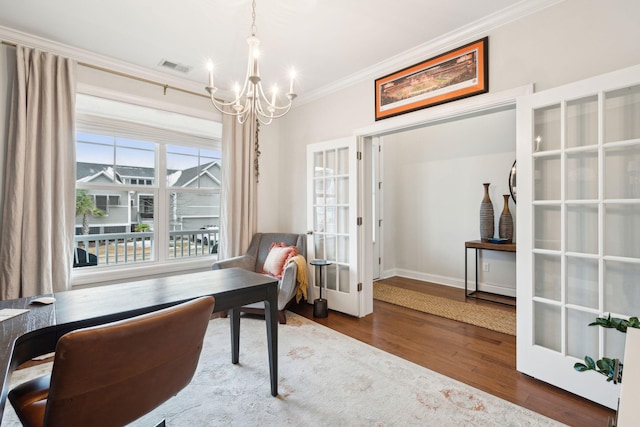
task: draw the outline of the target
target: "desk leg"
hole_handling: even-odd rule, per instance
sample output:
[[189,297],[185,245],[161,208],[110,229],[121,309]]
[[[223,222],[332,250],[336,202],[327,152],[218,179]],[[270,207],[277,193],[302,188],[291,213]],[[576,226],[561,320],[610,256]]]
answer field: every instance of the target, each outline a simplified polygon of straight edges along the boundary
[[278,289],[274,287],[268,293],[268,300],[265,301],[265,316],[267,332],[268,348],[271,386],[271,392],[272,396],[278,396],[278,323],[277,300],[277,293]]
[[239,354],[240,332],[240,312],[239,308],[234,308],[229,310],[230,314],[231,341],[232,355],[232,364],[239,364]]

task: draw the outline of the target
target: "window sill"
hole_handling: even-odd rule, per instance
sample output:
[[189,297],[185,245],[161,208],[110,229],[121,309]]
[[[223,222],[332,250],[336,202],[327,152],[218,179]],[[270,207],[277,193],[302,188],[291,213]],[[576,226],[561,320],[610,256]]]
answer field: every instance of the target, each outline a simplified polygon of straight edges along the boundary
[[72,289],[84,288],[149,279],[166,276],[204,271],[210,269],[213,262],[217,261],[217,255],[214,256],[204,257],[194,260],[184,260],[161,263],[156,262],[140,263],[133,265],[127,265],[120,267],[97,267],[82,269],[77,269],[72,271],[71,280]]

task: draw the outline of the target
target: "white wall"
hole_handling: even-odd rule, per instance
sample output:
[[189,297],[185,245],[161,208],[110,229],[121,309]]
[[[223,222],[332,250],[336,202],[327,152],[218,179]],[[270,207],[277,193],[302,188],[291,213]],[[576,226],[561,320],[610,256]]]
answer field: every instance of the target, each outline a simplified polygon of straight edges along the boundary
[[[633,0],[614,0],[607,2],[596,0],[567,0],[538,13],[495,29],[486,34],[479,34],[477,38],[489,35],[490,92],[494,93],[534,83],[537,91],[640,63],[640,26],[636,23],[640,12],[640,2]],[[286,158],[292,167],[279,170],[278,183],[271,184],[280,188],[280,208],[277,222],[281,231],[300,231],[306,229],[305,184],[305,161],[306,145],[326,140],[352,135],[355,130],[374,125],[374,81],[365,81],[315,101],[297,106],[281,121],[277,144],[281,158]],[[461,271],[463,252],[458,243],[438,255],[448,261],[447,274],[455,275]],[[505,158],[504,174],[508,174],[509,161]],[[430,168],[443,168],[434,161]],[[412,241],[404,241],[407,247],[412,249]],[[463,281],[463,270],[458,279]],[[481,198],[476,197],[478,206]],[[472,187],[480,185],[475,181]],[[478,232],[470,227],[468,231]]]
[[203,92],[203,96],[198,96],[170,89],[165,94],[162,86],[156,85],[109,73],[79,65],[77,69],[78,92],[88,91],[92,95],[94,89],[100,91],[97,95],[105,93],[111,96],[115,96],[122,100],[149,106],[160,109],[167,109],[204,118],[220,121],[220,114],[216,112]]
[[[511,109],[389,135],[383,138],[383,234],[382,238],[384,276],[397,275],[460,287],[464,287],[464,241],[479,239],[479,207],[485,191],[481,183],[490,182],[490,195],[494,207],[495,233],[497,238],[499,217],[504,206],[502,194],[509,194],[508,176],[515,157],[515,110]],[[489,272],[480,275],[480,283],[489,285],[480,288],[509,295],[515,295],[515,254],[483,251],[481,260],[489,263]],[[469,262],[469,277],[474,278],[474,263]],[[510,197],[509,207],[515,220],[515,205]],[[474,252],[469,250],[470,261],[474,259]]]

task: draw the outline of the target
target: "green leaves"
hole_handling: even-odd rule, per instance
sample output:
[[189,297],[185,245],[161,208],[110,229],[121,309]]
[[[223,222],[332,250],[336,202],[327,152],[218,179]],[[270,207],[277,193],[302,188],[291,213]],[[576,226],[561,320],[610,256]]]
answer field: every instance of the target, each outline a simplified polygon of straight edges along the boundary
[[621,382],[622,380],[623,363],[618,363],[618,368],[616,373],[616,359],[606,358],[599,359],[598,361],[594,361],[590,356],[584,356],[585,363],[574,363],[574,369],[579,372],[584,372],[592,370],[601,374],[607,377],[607,381]]
[[[574,364],[574,369],[579,372],[584,372],[592,370],[601,374],[607,377],[607,381],[613,381],[617,383],[622,381],[622,375],[623,365],[618,360],[604,357],[596,361],[586,355],[584,359],[584,364],[579,362]],[[638,317],[632,317],[628,319],[614,318],[609,314],[606,318],[602,317],[598,317],[595,321],[589,324],[589,326],[602,326],[600,327],[615,329],[626,334],[628,327],[640,329],[640,322]]]
[[628,327],[636,328],[640,328],[640,322],[638,317],[632,317],[628,320],[619,318],[612,318],[610,314],[607,318],[599,317],[593,322],[588,325],[591,326],[600,326],[606,328],[612,328],[624,333],[626,333]]

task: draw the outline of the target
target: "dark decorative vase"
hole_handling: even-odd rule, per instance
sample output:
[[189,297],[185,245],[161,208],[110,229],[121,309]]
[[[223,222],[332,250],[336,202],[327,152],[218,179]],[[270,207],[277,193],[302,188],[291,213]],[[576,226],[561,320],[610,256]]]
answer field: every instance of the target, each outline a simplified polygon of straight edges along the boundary
[[490,238],[494,237],[494,212],[491,200],[489,194],[489,189],[490,183],[484,183],[484,197],[481,203],[480,210],[480,230],[481,240],[486,242]]
[[510,244],[512,242],[513,234],[513,220],[510,212],[508,203],[510,195],[506,194],[508,195],[503,195],[504,201],[504,207],[499,220],[499,237],[502,238],[507,239]]

